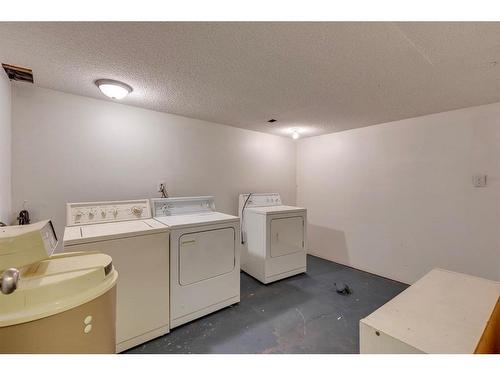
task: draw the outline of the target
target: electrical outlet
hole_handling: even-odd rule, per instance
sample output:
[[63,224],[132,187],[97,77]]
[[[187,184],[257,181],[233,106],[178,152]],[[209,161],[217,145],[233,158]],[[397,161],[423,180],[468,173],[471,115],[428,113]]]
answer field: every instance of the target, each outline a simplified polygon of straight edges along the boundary
[[487,175],[485,174],[478,174],[473,176],[473,186],[476,187],[486,187],[487,183]]

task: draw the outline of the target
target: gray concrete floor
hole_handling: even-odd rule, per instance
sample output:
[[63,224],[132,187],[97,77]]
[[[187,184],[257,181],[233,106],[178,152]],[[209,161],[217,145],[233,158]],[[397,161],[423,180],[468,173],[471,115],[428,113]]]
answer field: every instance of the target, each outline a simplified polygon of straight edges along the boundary
[[[299,275],[267,285],[262,284],[245,273],[241,273],[241,303],[229,307],[174,329],[168,334],[131,349],[126,353],[359,353],[359,320],[372,312],[405,289],[408,285],[397,282],[312,256],[308,256],[308,270],[306,274]],[[344,296],[336,293],[335,282],[342,282],[348,284],[352,290],[352,294]]]

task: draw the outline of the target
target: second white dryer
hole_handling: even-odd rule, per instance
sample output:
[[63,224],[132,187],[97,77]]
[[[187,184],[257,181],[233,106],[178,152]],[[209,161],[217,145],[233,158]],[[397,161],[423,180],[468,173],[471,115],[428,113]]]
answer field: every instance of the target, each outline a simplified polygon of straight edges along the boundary
[[243,271],[265,284],[301,273],[306,272],[307,253],[306,234],[307,212],[305,208],[283,205],[279,193],[253,193],[249,194],[240,194],[239,199],[239,212],[241,219],[241,234],[242,252],[241,267]]
[[240,253],[239,232],[239,218],[215,211],[214,198],[207,196],[196,197],[160,198],[151,200],[153,212],[155,219],[169,227],[170,231],[170,327],[173,328],[240,301]]

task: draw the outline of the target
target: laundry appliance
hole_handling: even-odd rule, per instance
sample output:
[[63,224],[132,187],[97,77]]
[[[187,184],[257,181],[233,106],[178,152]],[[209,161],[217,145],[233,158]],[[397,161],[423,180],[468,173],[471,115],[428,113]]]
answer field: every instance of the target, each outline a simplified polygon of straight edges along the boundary
[[110,255],[115,266],[120,275],[117,287],[116,330],[116,352],[120,352],[169,332],[169,231],[167,227],[152,218],[149,199],[137,199],[139,200],[74,203],[67,203],[67,224],[64,235],[64,251],[97,251]]
[[170,231],[170,328],[175,327],[240,301],[240,264],[239,217],[233,216],[215,211],[214,197],[209,196],[185,197],[152,199],[151,203],[155,219],[169,227]]
[[45,220],[34,224],[0,227],[0,353],[42,353],[46,354],[73,353],[115,353],[115,311],[117,274],[108,255],[93,252],[85,253],[66,253],[51,255],[57,244],[57,238],[50,220]]
[[240,240],[242,244],[241,269],[248,274],[265,284],[307,271],[306,266],[307,239],[306,234],[307,212],[305,208],[283,205],[279,193],[248,193],[239,195],[239,214],[241,222],[241,233]]

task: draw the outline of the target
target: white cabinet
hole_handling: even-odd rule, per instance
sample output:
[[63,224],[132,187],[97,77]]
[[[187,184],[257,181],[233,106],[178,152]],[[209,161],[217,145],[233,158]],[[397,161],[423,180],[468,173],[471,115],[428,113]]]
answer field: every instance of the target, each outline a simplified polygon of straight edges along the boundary
[[450,354],[498,353],[500,349],[500,283],[468,275],[441,269],[434,269],[407,289],[367,317],[360,321],[360,353],[408,354],[415,353]]

